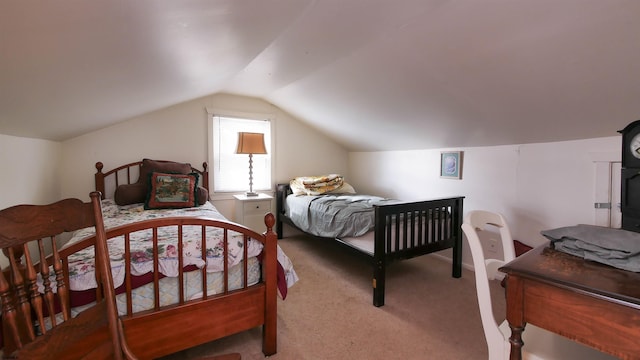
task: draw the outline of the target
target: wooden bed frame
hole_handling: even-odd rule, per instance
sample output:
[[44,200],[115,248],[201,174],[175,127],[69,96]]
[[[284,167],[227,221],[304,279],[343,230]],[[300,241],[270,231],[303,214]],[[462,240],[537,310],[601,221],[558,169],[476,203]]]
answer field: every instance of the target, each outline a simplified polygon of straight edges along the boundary
[[[163,218],[139,222],[132,225],[126,225],[106,230],[108,238],[148,228],[163,226],[177,223],[213,226],[243,234],[245,239],[252,238],[263,243],[262,278],[258,284],[246,286],[246,261],[244,271],[245,279],[243,288],[214,295],[206,295],[194,300],[181,300],[179,304],[161,307],[156,303],[156,309],[139,313],[121,316],[123,322],[128,344],[139,359],[156,358],[259,326],[263,327],[263,352],[265,356],[275,355],[277,348],[277,238],[272,229],[275,223],[275,217],[270,213],[265,216],[266,232],[261,234],[235,223],[205,218]],[[107,172],[102,173],[103,163],[97,162],[96,189],[103,192],[104,199],[105,178],[120,173],[126,173],[124,184],[132,183],[131,174],[138,172],[142,162],[136,162],[121,166]],[[91,244],[96,238],[92,237],[61,251],[67,282],[69,277],[66,262],[69,255]],[[203,171],[196,170],[204,177],[203,186],[208,183],[207,167],[205,162]],[[130,296],[130,286],[127,286],[127,296]],[[110,180],[119,184],[124,183],[119,180]],[[229,269],[225,266],[225,272]]]
[[[119,166],[103,173],[104,164],[101,162],[96,162],[95,166],[96,170],[95,177],[95,187],[102,195],[102,199],[105,199],[107,194],[113,194],[118,185],[125,184],[130,184],[134,183],[133,176],[139,176],[143,161],[139,161]],[[200,177],[199,185],[202,186],[208,190],[209,183],[208,164],[203,161],[203,170],[191,167],[192,171],[198,174]],[[112,187],[108,193],[106,186],[108,181],[111,180],[110,184]],[[169,162],[171,161],[157,160],[153,160],[157,162]]]
[[[371,263],[373,267],[373,306],[384,306],[386,266],[395,261],[411,258],[450,248],[453,248],[452,276],[456,278],[461,277],[462,267],[462,234],[461,227],[463,219],[463,197],[455,197],[433,200],[375,206],[374,253],[371,254],[339,238],[332,239],[342,246],[366,257]],[[285,214],[286,197],[292,193],[289,184],[278,184],[276,197],[277,209],[277,231],[279,240],[283,235],[283,222],[301,231],[306,233],[304,229],[299,229]],[[429,228],[426,224],[437,222],[438,226]],[[396,226],[396,219],[407,219]]]

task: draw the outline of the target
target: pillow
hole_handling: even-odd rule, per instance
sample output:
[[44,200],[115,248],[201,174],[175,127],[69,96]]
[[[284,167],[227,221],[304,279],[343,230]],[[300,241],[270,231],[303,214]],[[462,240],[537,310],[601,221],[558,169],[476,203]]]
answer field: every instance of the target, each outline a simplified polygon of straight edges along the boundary
[[197,198],[197,203],[199,206],[205,204],[209,198],[208,190],[202,186],[198,186],[197,189],[197,193],[196,200]]
[[[146,201],[147,191],[147,184],[135,183],[133,184],[129,184],[119,185],[115,192],[114,197],[115,204],[121,206],[139,203],[143,203]],[[205,187],[197,186],[197,205],[204,205],[209,198],[208,190]]]
[[147,195],[147,183],[134,183],[132,184],[127,184],[119,185],[116,189],[114,196],[114,200],[116,204],[121,206],[126,205],[137,203],[144,203]]
[[197,188],[198,174],[194,173],[188,174],[175,174],[154,172],[149,175],[149,180],[148,191],[144,207],[146,209],[180,208],[193,207],[197,205]]
[[356,192],[352,185],[351,185],[345,181],[344,181],[342,186],[334,190],[328,192],[328,193],[335,194],[355,194]]
[[141,183],[146,186],[148,183],[149,175],[153,172],[165,173],[186,174],[190,174],[192,171],[192,166],[188,163],[181,163],[169,161],[145,159],[144,158],[142,163],[140,170],[139,178],[137,183]]

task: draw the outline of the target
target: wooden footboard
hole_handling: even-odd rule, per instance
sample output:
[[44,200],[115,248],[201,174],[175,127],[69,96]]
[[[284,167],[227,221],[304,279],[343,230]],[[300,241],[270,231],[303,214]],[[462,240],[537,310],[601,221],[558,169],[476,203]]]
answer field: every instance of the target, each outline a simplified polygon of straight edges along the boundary
[[373,258],[374,269],[373,282],[373,300],[375,307],[384,305],[386,265],[394,261],[407,259],[451,248],[453,249],[452,262],[452,276],[456,278],[461,277],[462,267],[462,236],[461,229],[463,213],[463,197],[441,199],[380,206],[375,207],[374,253]]
[[[267,214],[264,219],[268,230],[262,235],[241,225],[226,221],[199,217],[183,217],[161,218],[129,224],[107,230],[108,241],[127,241],[131,235],[143,231],[153,232],[154,273],[151,281],[155,302],[152,309],[134,313],[131,308],[133,286],[130,262],[125,262],[124,294],[127,305],[126,315],[121,316],[129,346],[140,359],[156,358],[259,326],[263,326],[263,353],[268,356],[276,353],[277,297],[277,238],[272,229],[276,220],[272,214]],[[201,259],[207,261],[207,249],[216,244],[205,229],[220,228],[225,240],[220,244],[227,244],[227,238],[233,231],[242,235],[233,240],[243,241],[243,259],[247,258],[248,241],[260,241],[263,245],[261,264],[262,273],[259,282],[253,286],[248,284],[248,261],[242,261],[238,266],[243,266],[242,273],[244,277],[241,287],[236,289],[228,288],[229,261],[222,261],[224,274],[223,289],[213,295],[203,291],[195,298],[185,298],[184,279],[187,273],[182,271],[183,256],[175,257],[179,268],[177,287],[179,302],[169,305],[160,304],[160,287],[162,283],[157,261],[158,247],[158,228],[175,227],[178,233],[177,254],[182,254],[182,235],[184,226],[201,227],[203,235]],[[69,282],[69,258],[80,250],[93,245],[95,238],[90,237],[61,251],[66,281]],[[202,288],[206,287],[207,276],[211,276],[204,267],[198,270],[202,279]],[[127,249],[123,258],[129,259],[133,256]],[[231,256],[224,245],[223,258]],[[97,289],[97,296],[101,296],[101,291]]]
[[[378,306],[384,305],[386,266],[392,262],[415,257],[451,248],[453,252],[452,261],[452,276],[456,278],[461,277],[462,267],[462,235],[461,228],[463,213],[463,197],[449,198],[375,206],[375,227],[372,235],[365,235],[373,238],[373,251],[364,250],[346,239],[332,239],[343,245],[364,255],[370,260],[373,266],[373,305]],[[286,215],[285,208],[286,198],[291,192],[288,184],[277,184],[277,225],[278,239],[283,237],[283,223],[298,228]],[[306,230],[297,228],[302,232]]]

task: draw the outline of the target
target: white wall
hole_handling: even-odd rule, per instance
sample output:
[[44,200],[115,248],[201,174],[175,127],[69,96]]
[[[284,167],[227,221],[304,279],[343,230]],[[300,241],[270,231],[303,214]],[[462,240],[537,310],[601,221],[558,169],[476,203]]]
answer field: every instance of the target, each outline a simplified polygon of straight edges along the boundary
[[[621,153],[621,136],[610,137],[551,143],[468,148],[404,151],[372,152],[354,152],[349,154],[350,180],[358,192],[366,192],[406,200],[415,200],[454,196],[465,196],[464,207],[465,212],[476,209],[484,209],[503,213],[508,221],[514,238],[534,246],[546,241],[540,234],[540,230],[583,223],[592,224],[594,220],[595,168],[591,153]],[[439,175],[441,150],[463,150],[462,180],[441,179]],[[472,262],[466,243],[462,258],[468,266]]]
[[521,146],[518,166],[517,191],[517,200],[505,209],[505,213],[514,219],[514,236],[525,241],[533,241],[537,238],[537,244],[545,240],[539,233],[541,230],[564,226],[575,225],[579,223],[593,224],[595,219],[595,164],[592,157],[592,153],[616,153],[620,162],[621,146],[621,136],[614,137]]
[[53,141],[25,138],[0,134],[0,167],[2,171],[0,178],[0,188],[2,192],[0,199],[0,209],[19,204],[46,204],[61,199],[59,176],[57,172],[60,160],[61,150],[61,144]]
[[[235,113],[264,113],[275,114],[275,149],[274,154],[275,172],[273,176],[274,183],[287,182],[293,177],[303,174],[318,174],[330,172],[346,173],[348,158],[346,150],[278,108],[262,100],[226,94],[216,94],[187,102],[137,117],[103,129],[66,141],[62,145],[62,196],[88,199],[88,195],[94,188],[94,164],[98,161],[103,162],[105,171],[117,166],[147,158],[188,162],[200,169],[203,162],[208,161],[208,141],[207,136],[209,116],[206,109]],[[234,206],[231,196],[219,196],[215,193],[216,199],[215,204],[225,216],[233,220]]]
[[[61,147],[60,143],[50,141],[18,137],[0,134],[0,167],[3,171],[0,175],[0,187],[1,191],[0,202],[0,209],[20,204],[48,204],[60,200],[60,185],[58,169],[60,159]],[[8,259],[0,253],[0,267],[8,266]]]

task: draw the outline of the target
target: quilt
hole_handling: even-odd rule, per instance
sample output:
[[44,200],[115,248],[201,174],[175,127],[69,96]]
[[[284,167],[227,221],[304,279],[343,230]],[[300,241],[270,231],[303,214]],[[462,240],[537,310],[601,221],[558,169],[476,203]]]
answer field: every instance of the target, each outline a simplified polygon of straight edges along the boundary
[[[153,270],[153,250],[150,230],[131,233],[130,246],[130,259],[124,259],[125,247],[123,238],[114,238],[109,240],[109,252],[114,284],[118,289],[123,287],[125,276],[125,261],[130,260],[132,274],[135,278],[136,296],[149,292],[144,287],[145,277],[149,278]],[[201,257],[201,226],[183,226],[183,266],[188,269],[205,268],[213,275],[207,277],[212,283],[208,289],[208,293],[215,293],[224,287],[219,284],[222,276],[216,276],[224,269],[223,258],[223,229],[207,227],[206,264]],[[209,201],[198,207],[178,209],[144,210],[144,203],[119,206],[111,199],[104,199],[102,203],[105,228],[112,228],[129,223],[164,217],[187,216],[201,216],[222,220],[227,220]],[[77,294],[90,293],[97,287],[95,272],[94,251],[91,246],[69,256],[69,289]],[[175,227],[158,228],[158,265],[164,286],[176,287],[179,263],[176,242],[177,235]],[[243,261],[244,245],[241,233],[229,232],[227,241],[228,265],[230,272],[230,289],[242,287],[241,266],[237,266]],[[278,245],[278,286],[281,298],[285,298],[288,288],[297,282],[298,278],[290,260]],[[258,281],[260,277],[260,268],[256,259],[261,253],[263,244],[251,239],[248,243],[247,253],[249,268],[248,280],[250,285]],[[86,228],[76,232],[63,248],[67,248],[94,234],[94,228]],[[185,282],[197,285],[201,284],[198,270],[191,273],[186,272]],[[187,289],[187,298],[194,296],[195,292],[200,290]],[[91,301],[84,298],[75,302],[79,305],[85,304]],[[51,283],[56,283],[52,273]],[[172,303],[172,299],[160,302]],[[165,291],[168,294],[176,291]],[[41,289],[43,283],[39,281]]]
[[[111,199],[105,199],[103,203],[104,224],[107,229],[134,222],[164,217],[181,216],[204,216],[221,220],[226,220],[210,202],[198,207],[179,209],[144,210],[143,204],[135,204],[124,206],[117,206]],[[94,251],[91,247],[80,251],[69,257],[70,289],[76,291],[96,288]],[[132,275],[139,276],[153,272],[153,252],[152,243],[148,241],[151,237],[151,230],[133,233],[130,240],[130,259]],[[177,236],[176,227],[158,228],[159,271],[163,276],[174,277],[178,275],[178,255],[175,240]],[[206,266],[201,257],[201,228],[197,226],[184,226],[183,231],[183,263],[185,267],[192,265],[198,268]],[[221,271],[224,267],[222,260],[223,244],[223,234],[221,229],[207,228],[207,272]],[[124,281],[124,238],[109,239],[109,251],[115,287],[121,286]],[[228,266],[232,267],[242,261],[243,251],[243,242],[241,234],[230,232],[228,241],[229,261]],[[65,247],[70,246],[94,234],[94,228],[87,228],[77,231]],[[262,249],[262,244],[256,241],[248,241],[248,257],[258,256]]]

